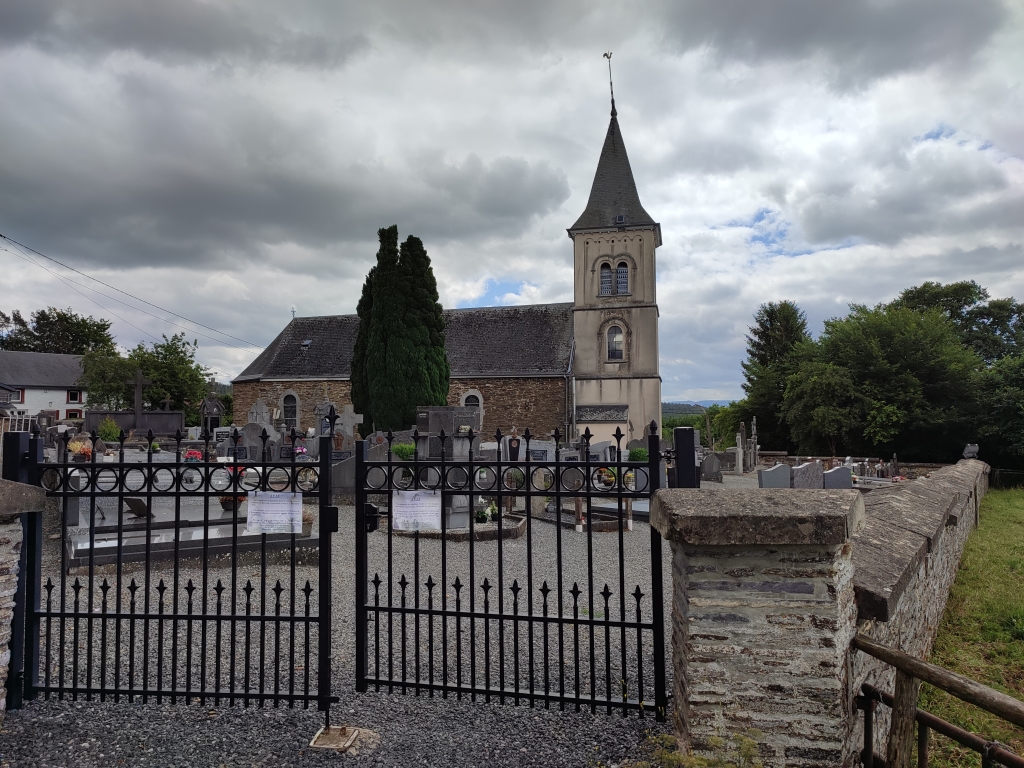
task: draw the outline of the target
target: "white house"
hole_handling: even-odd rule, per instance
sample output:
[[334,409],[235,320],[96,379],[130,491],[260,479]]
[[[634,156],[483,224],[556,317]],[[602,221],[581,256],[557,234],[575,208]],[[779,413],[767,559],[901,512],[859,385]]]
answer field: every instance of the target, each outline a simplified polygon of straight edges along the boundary
[[10,407],[15,412],[11,415],[33,416],[41,412],[49,412],[58,420],[83,418],[86,399],[86,394],[79,384],[82,370],[82,355],[42,353],[0,350],[0,383],[10,389]]

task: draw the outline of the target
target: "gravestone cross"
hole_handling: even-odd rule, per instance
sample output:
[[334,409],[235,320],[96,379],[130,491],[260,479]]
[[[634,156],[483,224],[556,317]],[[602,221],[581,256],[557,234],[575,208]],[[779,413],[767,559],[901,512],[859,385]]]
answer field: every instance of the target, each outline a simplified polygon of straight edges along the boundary
[[363,424],[363,414],[355,413],[353,404],[349,403],[344,406],[343,411],[338,416],[337,425],[344,434],[354,438],[356,426]]
[[171,398],[168,394],[168,396],[164,398],[163,402],[164,406],[164,411],[169,411],[170,409],[171,402]]
[[134,418],[133,429],[140,429],[142,410],[142,405],[143,387],[152,384],[154,381],[144,378],[140,367],[135,372],[134,380],[130,380],[126,383],[134,383]]

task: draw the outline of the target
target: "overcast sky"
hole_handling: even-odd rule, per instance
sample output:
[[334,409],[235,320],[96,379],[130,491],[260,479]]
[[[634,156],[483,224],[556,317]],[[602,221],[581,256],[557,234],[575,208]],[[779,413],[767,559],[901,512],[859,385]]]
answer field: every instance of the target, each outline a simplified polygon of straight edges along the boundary
[[[662,226],[664,244],[658,251],[661,362],[664,400],[740,397],[744,334],[759,303],[792,298],[807,312],[813,331],[852,303],[879,303],[924,280],[976,279],[996,296],[1024,297],[1024,7],[1020,0],[676,0],[669,2],[294,2],[177,0],[158,4],[111,0],[5,0],[0,12],[0,232],[110,284],[258,347],[171,319],[221,340],[199,337],[199,358],[225,379],[239,373],[292,316],[353,313],[365,273],[375,258],[377,228],[392,224],[425,240],[445,307],[572,300],[572,246],[565,232],[585,207],[609,115],[605,50],[612,50],[619,119],[644,207]],[[57,274],[105,292],[69,284],[11,252],[0,252],[4,310],[60,306],[113,320],[118,343],[129,347],[179,329],[112,300],[134,301],[34,256]]]

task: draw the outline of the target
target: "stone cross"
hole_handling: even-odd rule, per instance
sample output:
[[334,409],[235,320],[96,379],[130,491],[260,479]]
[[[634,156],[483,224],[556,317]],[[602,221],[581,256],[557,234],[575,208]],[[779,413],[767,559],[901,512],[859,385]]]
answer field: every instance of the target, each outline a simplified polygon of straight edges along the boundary
[[164,405],[164,411],[169,411],[170,409],[171,402],[171,398],[169,395],[162,401]]
[[142,405],[143,387],[152,384],[154,381],[144,378],[142,373],[141,368],[136,368],[134,379],[127,382],[134,384],[134,421],[133,428],[137,429],[141,426]]
[[353,405],[350,403],[345,405],[343,411],[338,415],[339,417],[336,423],[343,433],[349,436],[354,436],[356,427],[363,423],[363,415],[355,413]]

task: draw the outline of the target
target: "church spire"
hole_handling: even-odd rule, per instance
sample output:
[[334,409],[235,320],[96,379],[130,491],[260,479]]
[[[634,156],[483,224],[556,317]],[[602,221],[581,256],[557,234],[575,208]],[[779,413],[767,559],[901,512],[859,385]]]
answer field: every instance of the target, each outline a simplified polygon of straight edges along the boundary
[[608,60],[609,80],[611,99],[611,117],[615,118],[617,115],[617,111],[615,105],[614,93],[612,75],[611,64],[612,52],[608,51],[603,56]]
[[[618,123],[610,74],[611,117],[586,209],[568,232],[570,237],[581,231],[605,229],[652,227],[658,230],[658,237],[660,241],[660,227],[646,211],[641,204]],[[605,53],[609,61],[609,74],[611,53]]]

